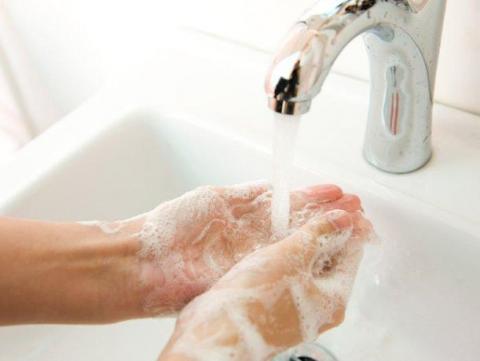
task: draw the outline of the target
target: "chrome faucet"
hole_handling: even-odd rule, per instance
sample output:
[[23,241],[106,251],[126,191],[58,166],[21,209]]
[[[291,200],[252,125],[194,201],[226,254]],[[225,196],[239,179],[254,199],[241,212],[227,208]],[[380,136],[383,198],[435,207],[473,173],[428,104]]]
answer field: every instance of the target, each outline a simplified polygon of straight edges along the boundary
[[265,86],[269,98],[268,105],[274,111],[281,114],[298,115],[308,112],[313,98],[318,94],[335,60],[344,47],[356,36],[362,34],[369,54],[371,80],[370,103],[364,147],[364,155],[368,162],[382,170],[393,173],[405,173],[413,171],[425,165],[431,157],[431,128],[433,97],[437,64],[446,0],[319,0],[293,27],[283,45],[276,55],[267,77]]

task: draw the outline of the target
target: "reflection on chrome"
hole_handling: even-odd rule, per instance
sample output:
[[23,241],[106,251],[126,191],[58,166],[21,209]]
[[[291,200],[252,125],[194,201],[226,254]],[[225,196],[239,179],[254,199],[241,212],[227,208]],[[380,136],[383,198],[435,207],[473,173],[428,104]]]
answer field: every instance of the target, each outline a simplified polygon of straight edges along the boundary
[[364,151],[366,159],[377,168],[394,173],[404,173],[414,171],[427,163],[431,156],[431,126],[433,93],[446,0],[320,0],[293,26],[282,46],[276,54],[265,83],[269,106],[274,112],[290,115],[299,115],[309,111],[312,100],[319,92],[336,58],[347,44],[358,35],[363,34],[370,60],[371,88],[370,105]]

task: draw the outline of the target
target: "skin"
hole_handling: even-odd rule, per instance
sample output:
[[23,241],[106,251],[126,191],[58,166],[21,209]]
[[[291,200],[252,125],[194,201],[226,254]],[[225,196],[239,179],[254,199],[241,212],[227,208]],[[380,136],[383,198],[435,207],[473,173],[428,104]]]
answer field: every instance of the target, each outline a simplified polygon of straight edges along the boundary
[[[371,231],[371,226],[360,213],[337,212],[334,219],[323,216],[313,217],[301,230],[279,242],[254,252],[236,265],[208,291],[195,299],[179,315],[175,331],[169,343],[159,358],[159,361],[188,360],[202,360],[211,359],[206,353],[213,350],[227,347],[231,349],[229,360],[269,360],[276,354],[302,342],[313,341],[321,333],[340,324],[343,320],[346,306],[355,275],[362,256],[363,245]],[[302,291],[302,300],[309,305],[308,322],[316,326],[309,335],[304,332],[301,320],[302,308],[295,304],[293,294],[300,287]],[[352,231],[340,250],[329,244],[320,244],[318,236],[329,235],[334,239],[343,230]],[[256,331],[259,337],[268,347],[262,348],[254,347],[243,337],[245,322],[249,325],[247,332]],[[329,253],[333,260],[333,265],[319,274],[316,270],[316,262],[320,254]],[[233,316],[242,314],[245,320],[240,322]],[[241,294],[249,291],[248,297],[242,298]],[[324,307],[327,303],[334,306],[329,308]],[[272,299],[272,289],[276,295]]]
[[138,246],[134,240],[107,236],[99,229],[73,223],[55,223],[3,218],[0,221],[0,325],[39,323],[107,323],[140,316],[142,311],[137,295],[141,290],[132,277],[136,270]]
[[[155,238],[155,244],[164,244],[162,254],[144,253],[141,259],[141,276],[143,284],[152,285],[144,302],[144,309],[151,315],[175,313],[182,309],[191,299],[202,293],[211,286],[236,263],[255,250],[278,241],[271,233],[270,211],[272,193],[267,184],[245,184],[232,187],[202,187],[170,202],[161,205],[146,215],[119,224],[121,234],[128,238],[144,226],[148,217],[155,222],[167,217],[178,208],[182,214],[182,220],[176,224],[176,233],[173,240],[166,240],[161,237]],[[344,194],[339,187],[331,185],[321,185],[307,188],[291,192],[291,228],[296,229],[302,226],[312,216],[336,209],[355,212],[361,209],[360,200],[354,195]],[[196,200],[210,199],[211,206],[207,212],[183,212],[192,204],[196,204]]]
[[[57,223],[5,218],[0,218],[0,325],[43,323],[106,323],[178,312],[194,298],[211,288],[227,283],[222,276],[248,255],[257,253],[258,248],[269,249],[283,243],[271,235],[270,212],[271,193],[266,185],[244,185],[232,187],[212,187],[202,188],[166,203],[146,214],[124,221],[88,224],[72,223]],[[336,186],[326,185],[306,188],[291,193],[291,227],[297,230],[312,218],[334,209],[342,209],[354,215],[362,208],[358,197],[345,194]],[[177,209],[184,223],[177,223],[176,232],[166,241],[165,252],[156,255],[145,250],[145,241],[140,234],[147,221],[159,221],[172,209]],[[209,194],[213,206],[199,213],[198,209],[183,206],[195,198]],[[169,271],[173,262],[172,253],[183,260],[182,277],[171,281]],[[174,344],[185,327],[178,326],[168,350]],[[184,355],[167,354],[161,357],[186,359]],[[239,281],[226,277],[234,284]],[[226,322],[219,318],[215,322]],[[213,261],[215,268],[210,267]]]

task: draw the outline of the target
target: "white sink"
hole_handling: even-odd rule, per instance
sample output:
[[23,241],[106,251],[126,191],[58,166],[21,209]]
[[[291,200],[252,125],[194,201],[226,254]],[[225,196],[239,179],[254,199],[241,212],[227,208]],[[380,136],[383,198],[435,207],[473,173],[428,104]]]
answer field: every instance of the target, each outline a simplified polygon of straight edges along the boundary
[[[347,191],[360,195],[369,218],[373,221],[382,244],[383,255],[367,258],[356,286],[345,324],[323,336],[322,341],[343,361],[448,361],[452,360],[477,361],[480,354],[480,208],[480,183],[478,135],[478,123],[471,116],[441,107],[436,107],[434,141],[436,154],[427,167],[411,175],[396,176],[382,173],[365,164],[360,155],[363,122],[351,120],[366,109],[366,85],[353,81],[346,82],[334,76],[335,82],[327,84],[311,115],[305,118],[299,137],[294,182],[297,186],[315,183],[337,183]],[[4,169],[0,181],[0,214],[54,220],[116,219],[135,215],[197,186],[208,184],[229,184],[269,177],[271,164],[269,149],[270,123],[255,121],[268,115],[260,85],[264,67],[240,62],[209,65],[205,60],[196,59],[202,72],[186,67],[170,81],[173,96],[140,111],[126,111],[141,104],[122,106],[125,101],[134,97],[134,92],[98,97],[26,148],[16,163]],[[28,326],[0,328],[0,361],[111,360],[154,360],[166,341],[173,327],[173,319],[132,321],[108,326]],[[213,82],[219,93],[202,94],[202,84]],[[148,88],[144,79],[128,83],[131,89]],[[160,60],[155,58],[145,76],[150,79]],[[168,74],[158,75],[164,89],[169,81]],[[178,86],[180,75],[187,79],[190,88]],[[184,114],[165,110],[169,101],[172,108]],[[235,72],[235,82],[230,82],[232,68]],[[346,107],[345,93],[351,97]],[[238,108],[238,100],[242,96],[242,107]],[[336,120],[316,121],[320,117]],[[151,86],[149,94],[158,88]]]
[[[377,269],[380,285],[376,287],[372,272],[366,272],[357,285],[346,325],[326,335],[325,341],[341,360],[394,360],[475,360],[480,351],[480,313],[480,284],[477,277],[480,273],[480,238],[428,216],[420,209],[411,208],[415,203],[401,202],[396,205],[373,189],[363,189],[355,186],[339,181],[345,188],[360,195],[383,243],[384,253]],[[163,117],[154,113],[137,113],[118,120],[109,130],[97,136],[86,146],[49,172],[2,209],[2,213],[9,215],[58,220],[109,219],[131,216],[149,209],[162,202],[202,184],[227,184],[268,177],[270,170],[270,155],[262,147],[253,145],[241,138],[218,132],[197,122]],[[37,326],[0,328],[0,360],[153,360],[172,330],[172,320],[160,321],[147,320],[127,322],[111,326]],[[304,184],[336,181],[336,177],[297,168],[296,182]]]

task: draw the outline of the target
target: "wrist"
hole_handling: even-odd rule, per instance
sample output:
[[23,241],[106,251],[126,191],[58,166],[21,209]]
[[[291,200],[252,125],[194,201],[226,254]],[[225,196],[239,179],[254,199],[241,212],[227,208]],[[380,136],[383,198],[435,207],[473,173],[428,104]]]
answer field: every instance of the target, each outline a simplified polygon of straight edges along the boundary
[[52,228],[56,241],[36,254],[38,264],[42,265],[42,278],[50,279],[50,283],[59,285],[60,296],[51,297],[52,306],[47,303],[47,320],[49,310],[58,313],[59,319],[53,322],[106,323],[141,317],[139,303],[138,291],[139,285],[135,282],[138,271],[137,255],[139,246],[137,241],[124,232],[109,233],[96,225],[70,223],[66,224],[54,224]]
[[135,318],[141,318],[146,316],[144,310],[144,286],[141,281],[140,277],[142,266],[139,258],[140,242],[135,236],[136,231],[132,229],[136,224],[125,223],[124,227],[114,232],[106,231],[109,229],[114,230],[118,226],[114,223],[106,224],[101,227],[87,227],[84,239],[88,240],[83,246],[86,253],[90,247],[93,267],[91,271],[93,295],[95,299],[92,303],[98,306],[97,310],[99,317],[103,318],[105,322],[112,322]]
[[177,313],[192,299],[206,288],[199,278],[187,272],[184,256],[182,250],[175,247],[175,242],[166,239],[158,240],[158,234],[145,236],[145,229],[150,228],[145,223],[145,217],[138,217],[127,221],[120,222],[120,227],[116,224],[106,225],[105,229],[111,229],[115,231],[111,234],[122,241],[126,240],[134,244],[134,253],[135,265],[132,275],[138,305],[137,312],[137,317],[153,317],[161,315],[172,315]]
[[[158,257],[145,251],[145,245],[140,237],[145,221],[144,217],[138,217],[130,220],[107,223],[95,223],[95,228],[101,236],[100,246],[97,250],[104,249],[110,262],[108,264],[108,273],[112,275],[111,284],[115,286],[115,296],[114,300],[108,293],[101,296],[102,302],[111,312],[118,315],[121,319],[142,318],[175,313],[180,309],[179,302],[183,306],[185,302],[181,303],[182,296],[179,290],[182,289],[180,279],[176,279],[172,282],[167,282],[164,272],[174,270],[176,266],[174,258],[167,256]],[[98,252],[99,256],[103,258],[102,252]]]

